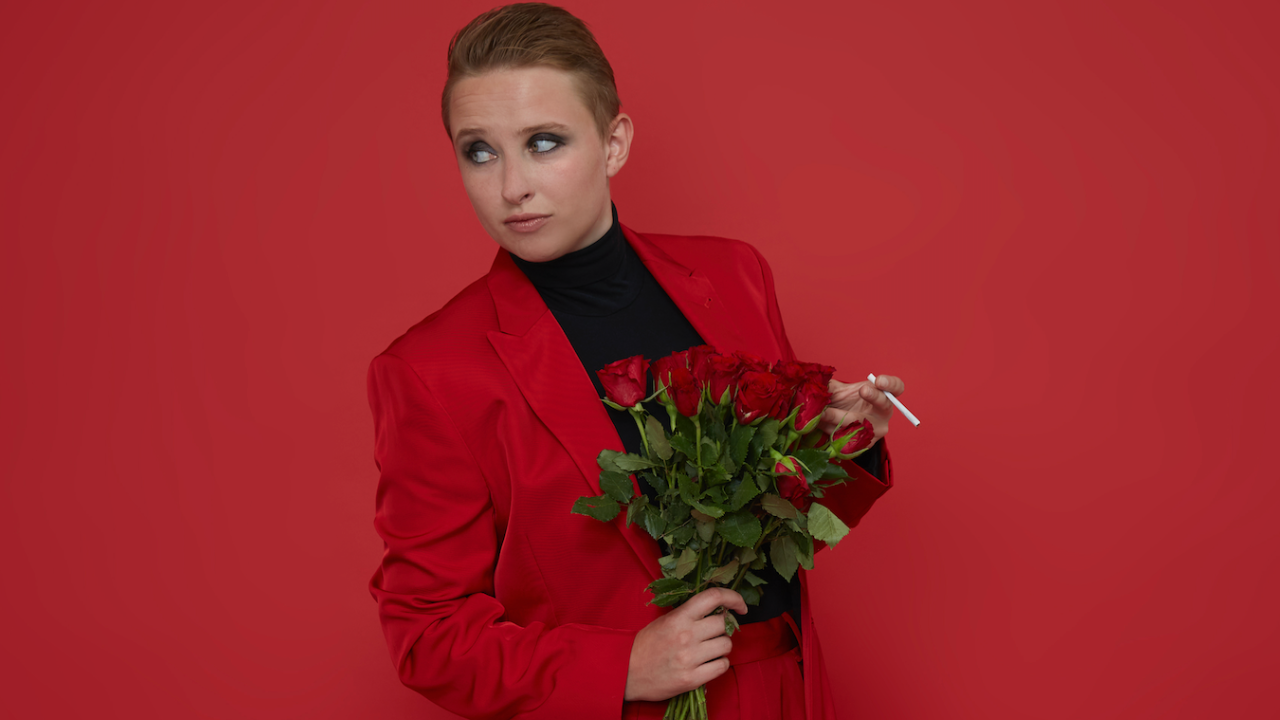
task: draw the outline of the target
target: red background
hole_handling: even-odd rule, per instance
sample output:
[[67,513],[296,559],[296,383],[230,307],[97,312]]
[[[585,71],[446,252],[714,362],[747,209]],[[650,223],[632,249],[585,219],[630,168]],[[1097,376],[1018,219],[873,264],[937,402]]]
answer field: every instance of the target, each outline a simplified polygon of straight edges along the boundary
[[[630,161],[613,186],[623,222],[641,231],[718,234],[754,242],[771,262],[790,335],[800,356],[836,365],[846,380],[881,371],[904,377],[920,429],[896,419],[892,434],[899,484],[812,577],[835,691],[846,716],[868,718],[1264,718],[1280,713],[1274,688],[1280,580],[1276,472],[1263,458],[1275,444],[1278,233],[1276,20],[1271,3],[1063,2],[987,1],[962,3],[569,3],[599,34],[638,132]],[[250,718],[442,717],[431,704],[397,684],[365,585],[382,550],[371,524],[375,473],[363,372],[374,353],[487,269],[497,246],[479,228],[462,189],[437,112],[447,39],[486,2],[11,4],[0,32],[4,352],[0,360],[0,539],[4,652],[0,714],[9,717]]]

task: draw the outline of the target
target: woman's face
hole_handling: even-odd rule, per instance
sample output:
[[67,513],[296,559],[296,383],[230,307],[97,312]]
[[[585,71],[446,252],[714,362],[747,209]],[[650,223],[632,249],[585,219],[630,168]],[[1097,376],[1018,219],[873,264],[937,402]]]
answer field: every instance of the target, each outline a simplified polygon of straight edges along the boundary
[[626,159],[632,133],[630,119],[622,113],[612,122],[610,135],[602,139],[591,113],[578,92],[575,75],[547,66],[491,71],[459,81],[453,88],[449,116],[453,143],[464,186],[483,228],[504,248],[526,261],[543,262],[587,246],[607,232],[612,220],[608,179],[619,171]]

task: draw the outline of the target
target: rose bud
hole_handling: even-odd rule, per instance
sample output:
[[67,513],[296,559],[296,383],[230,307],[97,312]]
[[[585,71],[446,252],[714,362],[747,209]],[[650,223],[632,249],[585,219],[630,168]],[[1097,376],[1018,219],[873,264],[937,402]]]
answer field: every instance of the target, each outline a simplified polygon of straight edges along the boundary
[[706,344],[691,348],[688,352],[688,367],[701,387],[706,388],[708,381],[710,358],[719,355],[712,346]]
[[796,392],[794,403],[798,411],[791,426],[803,435],[814,430],[831,398],[831,394],[826,385],[814,380],[806,380]]
[[671,385],[668,390],[668,395],[676,406],[679,413],[687,417],[694,417],[699,413],[703,395],[702,388],[689,370],[681,367],[675,367],[670,372]]
[[[769,372],[746,371],[742,374],[738,384],[738,390],[735,403],[735,412],[740,424],[752,424],[767,416],[779,417],[776,414],[780,405],[786,406],[790,399],[790,388],[780,382],[776,376]],[[786,408],[781,417],[785,417],[790,408]]]
[[649,368],[649,363],[641,354],[610,363],[596,373],[599,378],[609,400],[623,407],[633,407],[645,397],[646,383],[646,373]]
[[838,455],[845,459],[849,458],[870,446],[874,438],[874,430],[871,423],[867,418],[840,428],[835,432],[834,446]]
[[[666,389],[671,386],[670,375],[671,370],[677,367],[688,369],[688,351],[680,351],[654,361],[652,366],[655,383]],[[665,389],[662,396],[664,403],[668,399]]]
[[[803,512],[807,512],[812,501],[809,496],[810,487],[803,473],[803,469],[793,457],[788,457],[783,461],[777,462],[774,469],[779,495]],[[788,467],[789,463],[794,469]]]
[[732,396],[732,391],[741,369],[741,360],[734,355],[711,355],[707,361],[707,375],[706,386],[711,400],[717,404],[722,404],[728,401]]

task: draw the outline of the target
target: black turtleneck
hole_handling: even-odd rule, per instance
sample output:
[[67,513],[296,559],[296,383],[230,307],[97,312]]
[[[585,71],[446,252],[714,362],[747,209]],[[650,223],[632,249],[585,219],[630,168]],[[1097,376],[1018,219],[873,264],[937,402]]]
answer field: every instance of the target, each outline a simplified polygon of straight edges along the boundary
[[[529,278],[564,331],[600,397],[606,393],[595,371],[614,361],[639,354],[652,360],[704,343],[701,337],[650,273],[620,230],[616,206],[612,208],[613,222],[602,238],[585,247],[546,262],[528,262],[512,254],[512,260]],[[787,583],[770,566],[757,574],[767,581],[759,606],[748,606],[748,613],[738,619],[742,624],[769,620],[789,610],[800,628],[800,582]],[[634,422],[626,412],[606,408],[627,452],[640,454],[641,438]],[[865,453],[857,461],[875,475],[879,476],[879,445],[874,453]],[[650,412],[669,430],[668,414],[656,402],[648,404]],[[656,493],[641,481],[641,489],[652,497]],[[654,386],[650,377],[647,394],[651,394]]]

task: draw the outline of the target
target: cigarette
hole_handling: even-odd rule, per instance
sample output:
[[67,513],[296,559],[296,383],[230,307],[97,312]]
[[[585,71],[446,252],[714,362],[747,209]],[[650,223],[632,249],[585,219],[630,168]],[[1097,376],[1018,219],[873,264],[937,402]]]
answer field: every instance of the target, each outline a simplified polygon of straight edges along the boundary
[[[890,400],[895,407],[915,426],[919,426],[920,422],[892,393],[887,391],[882,391]],[[877,377],[873,374],[869,374],[868,379],[874,384]]]

